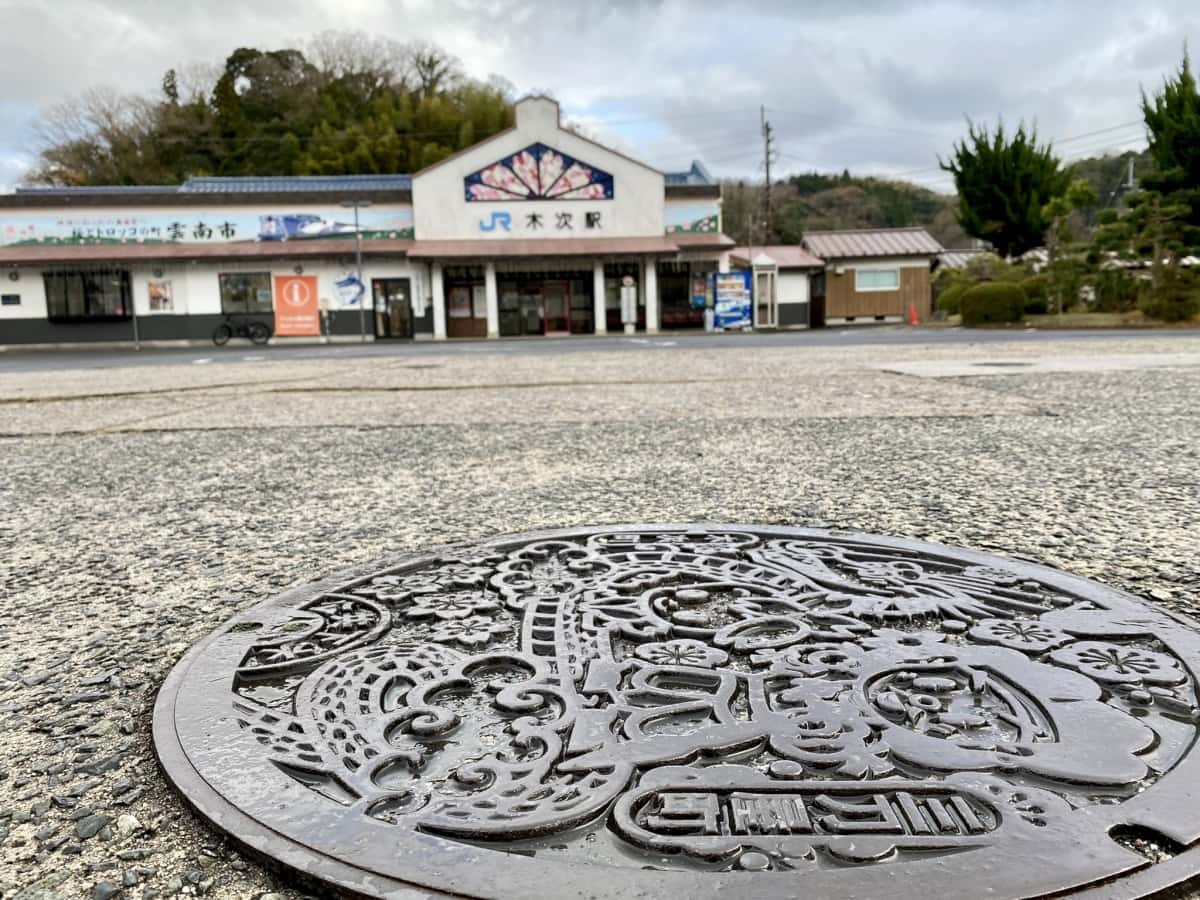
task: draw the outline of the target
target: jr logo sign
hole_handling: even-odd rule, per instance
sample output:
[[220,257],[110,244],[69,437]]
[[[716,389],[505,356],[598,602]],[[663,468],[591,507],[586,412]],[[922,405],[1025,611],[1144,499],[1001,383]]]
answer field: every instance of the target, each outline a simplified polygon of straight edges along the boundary
[[489,220],[480,220],[479,225],[481,231],[487,232],[491,232],[495,231],[499,228],[506,232],[511,230],[511,215],[507,212],[493,212]]

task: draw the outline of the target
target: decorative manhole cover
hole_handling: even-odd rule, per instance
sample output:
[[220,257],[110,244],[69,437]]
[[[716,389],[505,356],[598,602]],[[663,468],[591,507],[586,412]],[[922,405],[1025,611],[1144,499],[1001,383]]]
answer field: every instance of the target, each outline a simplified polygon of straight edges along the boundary
[[155,706],[154,736],[167,775],[204,817],[252,849],[342,890],[375,896],[403,891],[483,897],[795,897],[962,896],[1025,897],[1090,887],[1099,896],[1140,894],[1181,883],[1200,867],[1186,847],[1200,839],[1200,760],[1194,752],[1200,634],[1166,614],[1118,592],[1056,571],[964,550],[866,535],[754,526],[635,526],[518,536],[357,569],[282,595],[240,615],[193,649],[171,674]]

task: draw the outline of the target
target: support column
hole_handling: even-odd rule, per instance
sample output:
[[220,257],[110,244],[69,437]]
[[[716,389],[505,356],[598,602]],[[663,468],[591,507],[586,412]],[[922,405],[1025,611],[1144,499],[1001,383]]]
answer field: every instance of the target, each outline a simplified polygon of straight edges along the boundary
[[498,294],[495,264],[489,261],[485,265],[485,294],[486,304],[487,338],[492,339],[499,339],[499,317]]
[[433,327],[435,340],[445,340],[447,336],[446,325],[446,307],[442,267],[440,263],[433,263],[431,267],[431,291],[433,307]]
[[649,258],[645,261],[643,270],[644,276],[646,334],[654,334],[659,332],[659,311],[657,279],[657,260]]
[[604,262],[597,259],[594,263],[593,280],[593,287],[595,334],[600,335],[608,334],[606,322],[607,317],[606,308]]

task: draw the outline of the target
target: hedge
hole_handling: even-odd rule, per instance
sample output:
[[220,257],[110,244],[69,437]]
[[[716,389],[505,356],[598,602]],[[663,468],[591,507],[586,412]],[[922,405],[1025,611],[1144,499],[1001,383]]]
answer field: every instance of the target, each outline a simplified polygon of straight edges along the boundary
[[969,286],[965,284],[952,284],[939,293],[937,301],[937,308],[948,316],[960,314],[960,302],[963,295]]
[[1148,290],[1140,302],[1140,308],[1145,316],[1167,322],[1180,322],[1189,320],[1200,314],[1200,288],[1190,273],[1180,273],[1173,276],[1168,276],[1158,288]]
[[1023,290],[1017,284],[1002,282],[991,282],[976,285],[967,290],[961,297],[961,312],[964,325],[969,326],[1015,322],[1019,322],[1023,315],[1027,298]]

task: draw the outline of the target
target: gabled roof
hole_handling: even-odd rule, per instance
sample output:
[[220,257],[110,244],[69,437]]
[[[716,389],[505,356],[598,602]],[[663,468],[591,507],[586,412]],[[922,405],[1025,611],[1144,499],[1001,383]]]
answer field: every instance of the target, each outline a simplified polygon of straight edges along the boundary
[[813,255],[799,245],[767,245],[750,248],[746,246],[737,246],[731,250],[731,256],[737,259],[743,264],[748,262],[749,253],[753,252],[756,260],[763,254],[767,256],[781,269],[806,268],[821,268],[824,264],[823,260]]
[[808,250],[827,261],[835,259],[910,256],[934,256],[944,251],[942,245],[928,233],[924,227],[918,227],[805,232],[802,243]]
[[995,252],[987,249],[964,248],[960,249],[948,249],[938,255],[939,265],[946,269],[959,270],[966,268],[971,261],[985,255],[991,254]]
[[700,160],[693,160],[689,169],[682,172],[667,172],[663,174],[667,186],[701,185],[715,185],[716,181]]

